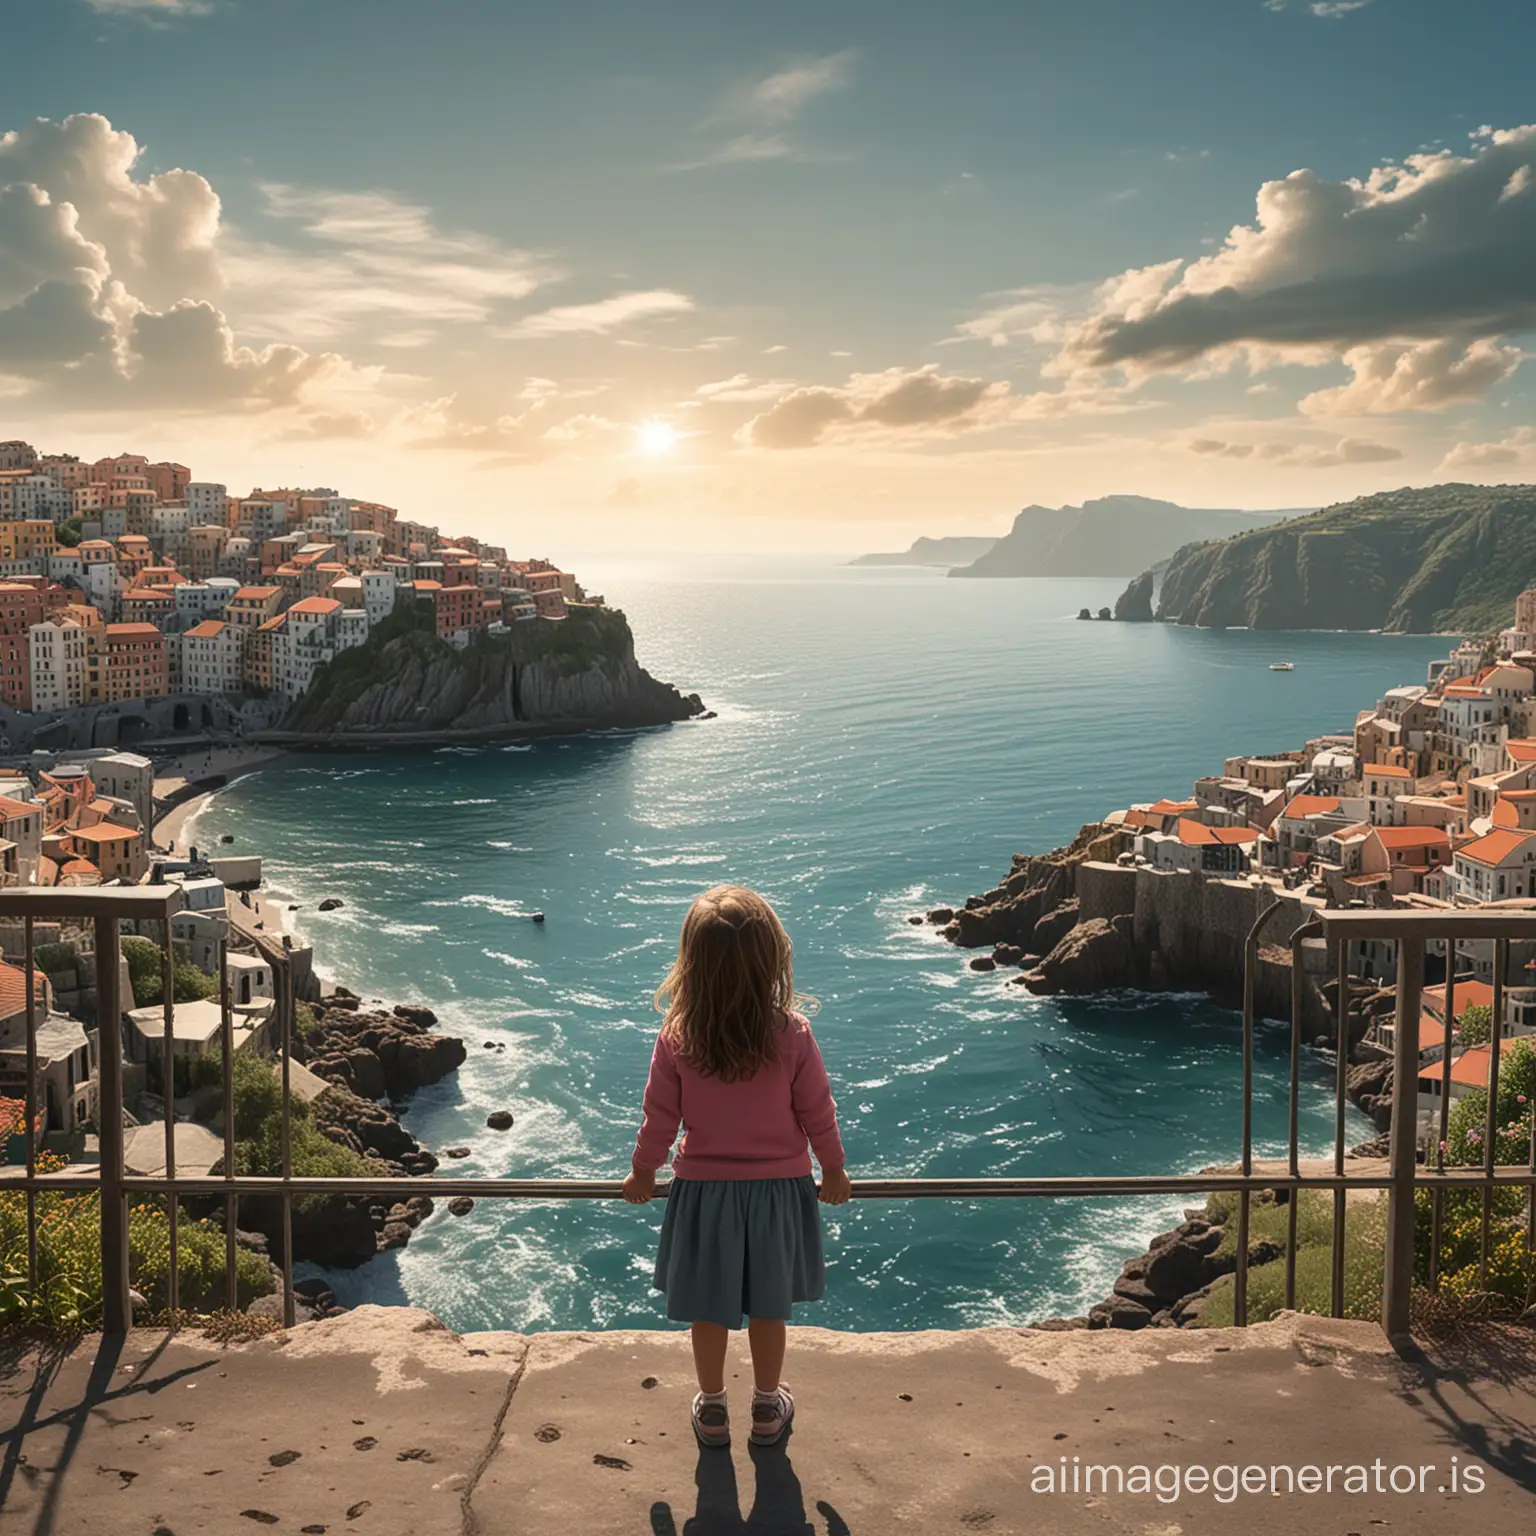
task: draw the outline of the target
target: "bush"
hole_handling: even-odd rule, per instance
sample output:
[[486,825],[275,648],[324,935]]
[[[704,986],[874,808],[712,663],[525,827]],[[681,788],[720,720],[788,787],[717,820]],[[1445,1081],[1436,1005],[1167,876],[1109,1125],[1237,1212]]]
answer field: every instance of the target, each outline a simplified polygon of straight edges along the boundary
[[1461,1013],[1457,1021],[1459,1042],[1464,1048],[1486,1043],[1491,1039],[1493,1014],[1490,1006],[1482,1004],[1471,1004]]
[[[272,1062],[247,1052],[238,1052],[234,1058],[235,1138],[235,1170],[239,1175],[274,1176],[282,1172],[281,1137],[281,1080]],[[297,1097],[290,1098],[290,1149],[296,1177],[372,1177],[379,1171],[367,1159],[325,1136],[314,1123],[310,1106]],[[300,1196],[295,1204],[302,1209],[325,1196]]]
[[[1380,1315],[1385,1246],[1385,1207],[1383,1202],[1350,1205],[1345,1218],[1343,1314],[1347,1319],[1376,1320]],[[1327,1316],[1332,1312],[1333,1199],[1327,1191],[1305,1190],[1298,1192],[1295,1309],[1301,1312]],[[1284,1258],[1250,1268],[1248,1278],[1248,1322],[1267,1322],[1285,1308],[1285,1264]],[[1250,1252],[1257,1243],[1285,1244],[1288,1230],[1288,1206],[1254,1201],[1250,1207]],[[1235,1281],[1229,1275],[1216,1283],[1199,1321],[1201,1327],[1232,1326],[1235,1316]],[[1209,1218],[1224,1223],[1224,1238],[1218,1254],[1236,1254],[1237,1194],[1225,1193],[1212,1197],[1208,1205]]]
[[[163,1001],[161,947],[146,938],[126,935],[121,942],[122,953],[127,960],[135,1008],[146,1007]],[[172,974],[172,995],[174,1003],[184,1003],[209,998],[217,990],[218,980],[187,962],[174,963]]]
[[[23,1192],[0,1193],[0,1322],[25,1321],[61,1328],[87,1327],[100,1319],[102,1295],[100,1252],[100,1197],[96,1194],[40,1193],[37,1199],[39,1285],[35,1293],[28,1290],[26,1204]],[[216,1226],[181,1216],[177,1227],[179,1298],[182,1307],[195,1311],[216,1309],[225,1303],[224,1234]],[[129,1210],[129,1281],[154,1308],[169,1305],[169,1221],[163,1208],[146,1204]],[[237,1251],[237,1296],[242,1307],[273,1288],[267,1263],[259,1254]],[[52,1171],[64,1165],[59,1158],[43,1158],[39,1171]]]
[[74,945],[60,942],[38,945],[34,949],[35,966],[50,977],[60,972],[73,968],[77,955]]

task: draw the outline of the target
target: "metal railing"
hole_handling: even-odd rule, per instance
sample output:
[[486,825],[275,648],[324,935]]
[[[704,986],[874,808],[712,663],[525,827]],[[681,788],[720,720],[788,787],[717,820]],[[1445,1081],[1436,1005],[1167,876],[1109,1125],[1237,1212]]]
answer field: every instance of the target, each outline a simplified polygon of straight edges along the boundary
[[[1536,942],[1536,911],[1321,911],[1294,930],[1289,939],[1292,984],[1287,1149],[1283,1168],[1256,1167],[1253,1142],[1257,978],[1262,931],[1284,903],[1276,900],[1261,912],[1246,939],[1242,1022],[1240,1155],[1235,1169],[1204,1173],[1024,1178],[858,1179],[852,1193],[858,1199],[1015,1199],[1237,1194],[1233,1321],[1248,1324],[1251,1213],[1254,1200],[1269,1191],[1288,1200],[1284,1305],[1296,1304],[1298,1193],[1312,1189],[1332,1193],[1331,1313],[1343,1316],[1348,1198],[1352,1192],[1381,1192],[1387,1208],[1381,1323],[1394,1340],[1410,1335],[1416,1196],[1427,1189],[1434,1210],[1433,1286],[1445,1198],[1466,1191],[1482,1196],[1480,1273],[1487,1282],[1492,1199],[1498,1189],[1523,1187],[1531,1197],[1526,1239],[1536,1248],[1536,1128],[1528,1164],[1495,1164],[1500,1026],[1509,942]],[[214,1196],[223,1199],[226,1306],[237,1303],[236,1230],[241,1198],[278,1198],[284,1322],[294,1322],[292,1216],[297,1197],[332,1194],[403,1199],[422,1194],[520,1200],[619,1199],[621,1181],[452,1177],[296,1177],[293,1172],[290,1069],[296,1017],[293,970],[283,949],[257,936],[258,947],[273,969],[281,1102],[278,1173],[236,1174],[233,1011],[225,952],[220,952],[223,1172],[188,1176],[176,1168],[172,915],[181,907],[179,886],[0,890],[0,919],[23,919],[27,1012],[26,1169],[0,1169],[0,1191],[25,1191],[29,1284],[38,1286],[37,1196],[100,1192],[103,1330],[119,1334],[132,1323],[126,1209],[129,1196],[161,1198],[169,1215],[168,1300],[173,1317],[179,1304],[177,1230],[182,1199]],[[99,1168],[38,1172],[32,1133],[37,1103],[37,992],[33,929],[37,920],[94,925],[99,1069]],[[1444,1142],[1449,1100],[1456,944],[1482,940],[1495,945],[1495,1020],[1483,1165],[1447,1168],[1440,1150],[1420,1166],[1417,1144],[1420,1021],[1427,944],[1450,940],[1439,1140]],[[1385,1174],[1346,1156],[1350,945],[1367,940],[1394,941],[1398,954],[1390,1156]],[[129,1174],[125,1167],[120,923],[158,924],[164,1001],[161,1065],[164,1105],[165,1173]],[[1304,1167],[1299,1147],[1306,942],[1319,939],[1329,948],[1336,987],[1334,1145],[1324,1168]]]

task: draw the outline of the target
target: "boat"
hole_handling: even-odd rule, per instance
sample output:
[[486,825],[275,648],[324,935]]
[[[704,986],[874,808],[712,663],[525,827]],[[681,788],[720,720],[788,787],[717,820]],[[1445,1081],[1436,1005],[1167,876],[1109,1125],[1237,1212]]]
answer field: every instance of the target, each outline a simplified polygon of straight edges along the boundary
[[1289,672],[1294,670],[1294,663],[1288,662],[1279,662],[1270,664],[1270,671]]

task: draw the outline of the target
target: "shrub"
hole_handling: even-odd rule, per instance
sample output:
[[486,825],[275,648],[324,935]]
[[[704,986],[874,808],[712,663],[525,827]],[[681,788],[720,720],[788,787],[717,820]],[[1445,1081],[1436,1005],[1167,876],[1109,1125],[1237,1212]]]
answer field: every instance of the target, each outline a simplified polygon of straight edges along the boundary
[[1468,1047],[1486,1043],[1491,1039],[1493,1014],[1490,1006],[1482,1004],[1471,1004],[1461,1013],[1457,1021],[1460,1044]]
[[[28,1289],[26,1204],[23,1192],[0,1193],[0,1322],[27,1321],[59,1328],[86,1327],[98,1320],[101,1312],[100,1195],[41,1192],[37,1198],[39,1284],[35,1293]],[[177,1228],[179,1300],[186,1310],[209,1310],[224,1305],[224,1233],[215,1226],[181,1215]],[[129,1281],[154,1308],[168,1305],[169,1221],[161,1206],[144,1204],[129,1210]],[[273,1289],[269,1269],[259,1254],[237,1251],[237,1297],[241,1306]],[[39,1170],[52,1171],[63,1166],[61,1159],[43,1158]]]
[[[161,947],[146,938],[126,935],[121,942],[122,951],[128,965],[135,1008],[146,1007],[163,1001]],[[172,972],[172,997],[175,1004],[207,999],[217,990],[218,980],[187,962],[176,962]]]
[[[1381,1201],[1349,1206],[1345,1219],[1343,1313],[1346,1318],[1372,1320],[1380,1316],[1385,1243],[1385,1208]],[[1332,1195],[1324,1191],[1305,1190],[1298,1193],[1295,1310],[1326,1316],[1332,1312]],[[1282,1258],[1248,1269],[1248,1319],[1250,1323],[1268,1321],[1285,1308],[1285,1262]],[[1285,1244],[1288,1230],[1288,1206],[1255,1200],[1250,1206],[1250,1252],[1257,1243]],[[1200,1319],[1201,1327],[1231,1326],[1234,1320],[1235,1282],[1230,1275],[1216,1283]],[[1208,1202],[1208,1216],[1225,1224],[1221,1254],[1236,1253],[1237,1194],[1224,1192]]]

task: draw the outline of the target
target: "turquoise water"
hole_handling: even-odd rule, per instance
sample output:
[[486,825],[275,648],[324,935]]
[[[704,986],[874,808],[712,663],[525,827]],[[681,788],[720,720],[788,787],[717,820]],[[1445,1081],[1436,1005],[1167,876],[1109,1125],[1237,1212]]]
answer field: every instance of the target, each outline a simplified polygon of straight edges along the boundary
[[[1357,635],[1219,633],[1075,622],[1077,608],[1114,601],[1117,582],[950,582],[933,573],[756,560],[698,570],[583,565],[583,575],[628,613],[651,670],[701,693],[720,718],[671,728],[503,748],[305,758],[235,784],[211,801],[196,829],[265,855],[268,880],[303,905],[293,918],[328,974],[369,996],[427,1001],[470,1045],[457,1078],[417,1096],[406,1122],[428,1146],[470,1145],[455,1174],[615,1177],[626,1167],[656,1018],[648,1005],[692,895],[725,879],[757,885],[775,902],[795,940],[798,984],[822,1003],[816,1026],[834,1083],[854,1175],[960,1176],[1190,1171],[1237,1153],[1240,1035],[1235,1015],[1191,997],[1037,1000],[905,919],[912,912],[991,887],[1015,850],[1046,850],[1110,807],[1177,793],[1236,751],[1272,751],[1349,724],[1387,685],[1419,679],[1445,641]],[[1176,1199],[1128,1201],[859,1202],[827,1215],[830,1292],[802,1320],[857,1330],[1021,1322],[1098,1300],[1124,1260],[1179,1213]],[[468,1218],[429,1221],[406,1248],[336,1282],[342,1300],[411,1299],[460,1329],[649,1326],[661,1316],[648,1276],[660,1206],[480,1203]],[[1283,1148],[1286,1038],[1267,1028],[1260,1037],[1256,1130],[1262,1147]],[[1308,1057],[1303,1136],[1314,1151],[1332,1145],[1327,1059]],[[485,1114],[503,1106],[517,1115],[512,1133],[488,1131]],[[314,910],[325,895],[344,898],[341,911]]]

